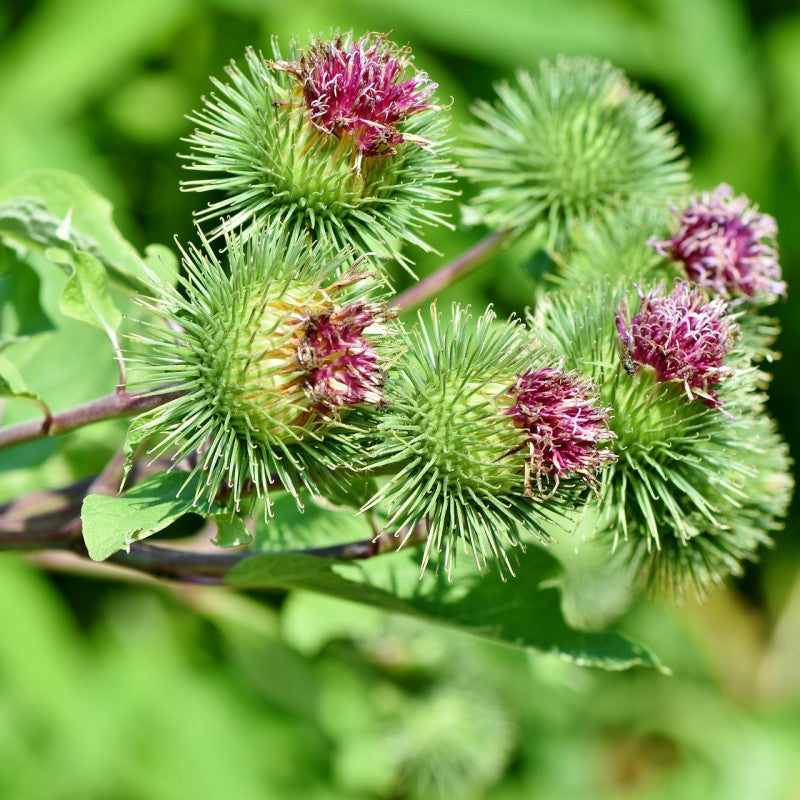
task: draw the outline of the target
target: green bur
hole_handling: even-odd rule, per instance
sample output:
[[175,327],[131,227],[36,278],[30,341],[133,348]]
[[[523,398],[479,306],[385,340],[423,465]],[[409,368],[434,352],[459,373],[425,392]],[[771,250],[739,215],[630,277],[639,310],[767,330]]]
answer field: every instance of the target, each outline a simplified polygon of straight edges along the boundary
[[533,247],[559,252],[569,244],[577,227],[590,222],[611,227],[618,209],[628,203],[656,203],[682,190],[688,178],[674,131],[662,122],[663,108],[657,99],[633,86],[620,69],[597,59],[559,57],[554,63],[542,61],[538,77],[520,69],[515,85],[499,83],[495,104],[479,101],[473,109],[479,122],[466,129],[465,174],[480,190],[467,209],[466,218],[493,228],[513,229],[527,236]]
[[516,427],[507,411],[513,402],[508,393],[518,374],[540,364],[549,354],[534,345],[521,323],[497,322],[491,310],[474,321],[467,310],[454,305],[451,322],[444,323],[434,305],[430,321],[422,319],[406,337],[406,352],[389,377],[386,387],[389,408],[382,414],[373,455],[377,468],[390,467],[396,471],[368,505],[378,505],[387,517],[386,529],[400,528],[409,535],[420,523],[427,523],[428,531],[422,569],[435,554],[449,575],[454,565],[459,544],[474,556],[480,568],[495,560],[501,573],[514,571],[506,549],[520,544],[520,530],[527,530],[534,541],[543,542],[549,538],[542,530],[542,521],[556,515],[560,500],[539,502],[525,494],[524,467],[527,452],[525,432]]
[[[211,504],[222,491],[237,509],[243,496],[267,497],[270,485],[282,487],[296,496],[300,487],[319,494],[321,484],[337,481],[336,470],[360,463],[361,437],[371,425],[362,414],[347,414],[348,420],[318,414],[306,386],[299,352],[304,326],[315,313],[349,300],[373,298],[377,287],[371,280],[337,280],[344,256],[332,257],[326,249],[310,245],[304,238],[271,233],[243,240],[226,236],[226,263],[221,263],[207,241],[184,252],[185,276],[176,290],[160,284],[158,295],[147,303],[163,320],[148,324],[138,339],[147,346],[143,357],[146,384],[160,388],[167,386],[184,390],[180,396],[134,420],[131,430],[133,441],[154,440],[153,453],[175,453],[175,463],[196,451],[199,460],[192,474],[203,474],[194,498]],[[376,347],[392,340],[384,326],[374,335]]]
[[[405,140],[393,155],[358,158],[352,137],[327,135],[312,123],[297,81],[254,50],[247,49],[244,69],[232,61],[226,70],[228,82],[213,80],[216,90],[190,118],[198,127],[186,140],[192,152],[184,156],[187,169],[202,176],[182,183],[184,191],[213,192],[219,196],[197,215],[201,223],[210,222],[212,237],[226,230],[241,230],[249,236],[253,225],[309,234],[335,248],[375,253],[409,267],[411,261],[399,252],[405,243],[431,250],[421,236],[422,228],[446,223],[447,214],[426,207],[453,198],[453,165],[443,156],[445,117],[442,109],[425,110],[402,123]],[[289,60],[297,60],[298,50],[293,44]],[[275,45],[275,59],[281,57]]]

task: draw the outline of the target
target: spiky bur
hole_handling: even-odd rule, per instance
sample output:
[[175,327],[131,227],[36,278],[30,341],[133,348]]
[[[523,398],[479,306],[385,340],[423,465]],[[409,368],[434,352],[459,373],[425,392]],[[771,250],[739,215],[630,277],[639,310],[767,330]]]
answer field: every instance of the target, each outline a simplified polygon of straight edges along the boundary
[[657,382],[676,382],[682,386],[689,400],[699,397],[708,405],[719,407],[720,403],[715,387],[733,374],[733,370],[725,364],[725,359],[732,347],[739,327],[727,310],[727,304],[719,296],[710,301],[702,290],[685,282],[678,282],[668,294],[662,285],[645,294],[639,292],[640,304],[637,313],[631,317],[625,302],[621,301],[616,314],[616,325],[627,363],[633,364],[629,371],[636,373],[642,367],[653,368]]
[[595,221],[578,226],[575,230],[568,247],[562,252],[552,254],[556,269],[547,277],[556,287],[573,288],[581,284],[593,284],[602,279],[615,283],[622,280],[652,282],[672,280],[675,274],[674,268],[649,245],[648,241],[657,235],[668,235],[670,212],[665,203],[651,204],[638,199],[620,206],[616,214],[617,223],[612,226]]
[[701,596],[712,586],[720,584],[727,575],[741,576],[745,563],[757,560],[758,547],[772,546],[771,533],[781,530],[794,489],[792,474],[793,463],[772,419],[763,413],[741,419],[733,434],[738,452],[737,458],[748,462],[751,476],[742,486],[743,493],[733,502],[720,501],[714,511],[716,526],[712,526],[693,509],[687,515],[685,521],[687,541],[683,542],[673,537],[662,537],[659,550],[646,547],[642,541],[635,542],[631,555],[645,582],[657,591],[675,593],[688,584]]
[[625,202],[645,198],[652,203],[680,192],[688,180],[675,133],[662,121],[663,109],[658,100],[631,84],[622,71],[607,62],[592,59],[559,57],[554,63],[542,61],[538,78],[524,71],[517,72],[517,86],[502,82],[497,88],[498,100],[493,104],[479,101],[473,109],[480,122],[466,129],[465,173],[481,190],[469,205],[468,218],[494,228],[519,230],[528,234],[535,246],[557,251],[565,248],[577,226],[591,222],[607,224]]
[[246,51],[244,68],[233,62],[226,68],[228,82],[212,80],[217,91],[204,99],[203,107],[189,117],[198,127],[186,140],[191,148],[185,167],[202,177],[181,183],[184,190],[218,195],[198,216],[200,223],[208,223],[213,237],[226,229],[247,231],[252,225],[312,234],[316,240],[362,252],[373,252],[408,265],[412,262],[399,252],[404,243],[431,250],[422,237],[423,227],[447,223],[446,213],[429,208],[453,197],[453,165],[446,159],[444,143],[445,111],[431,102],[435,84],[413,66],[410,54],[382,36],[366,36],[354,41],[349,35],[327,42],[316,38],[303,50],[292,44],[288,59],[284,61],[275,43],[272,62],[250,48]]
[[149,324],[137,339],[146,345],[140,358],[146,384],[156,391],[167,386],[184,390],[182,395],[133,421],[133,438],[151,440],[155,456],[171,453],[176,462],[196,453],[195,472],[202,476],[195,498],[198,503],[224,497],[237,509],[243,496],[266,497],[271,483],[295,494],[301,486],[317,493],[320,484],[337,479],[335,470],[359,463],[359,408],[383,404],[383,364],[394,336],[383,304],[375,299],[376,286],[367,273],[354,266],[341,277],[340,256],[333,260],[325,250],[299,238],[273,234],[250,237],[248,241],[227,235],[225,264],[205,238],[183,251],[184,276],[176,289],[157,284],[157,296],[145,302],[164,322]]
[[576,498],[567,491],[554,496],[558,484],[583,487],[597,482],[596,473],[609,459],[605,451],[596,451],[600,439],[610,440],[604,411],[596,407],[591,386],[544,364],[549,354],[534,346],[521,323],[497,321],[490,310],[475,321],[466,309],[454,306],[451,320],[446,324],[433,306],[430,323],[424,319],[406,336],[405,353],[392,370],[385,389],[389,405],[380,417],[373,466],[394,472],[368,505],[380,507],[387,516],[386,528],[412,531],[423,522],[429,530],[421,569],[435,555],[450,575],[460,542],[466,552],[472,552],[480,568],[495,558],[501,573],[513,570],[505,548],[519,544],[518,528],[528,528],[535,540],[543,541],[542,521],[558,517],[559,509]]
[[[615,409],[609,425],[617,437],[615,449],[619,459],[608,468],[597,504],[601,519],[597,535],[608,538],[634,561],[643,582],[651,588],[667,590],[679,597],[692,588],[701,595],[710,585],[739,570],[743,559],[750,558],[769,530],[779,527],[791,487],[786,450],[764,412],[757,372],[737,345],[723,358],[722,369],[728,373],[712,372],[722,383],[707,382],[716,402],[708,406],[690,377],[688,394],[685,376],[659,380],[656,366],[644,367],[645,360],[635,361],[627,346],[622,349],[616,319],[620,301],[629,302],[631,290],[602,282],[582,293],[551,292],[541,299],[530,322],[536,333],[556,350],[565,354],[565,368],[578,369],[600,388],[603,405]],[[779,497],[753,496],[753,488],[767,484],[780,487]],[[690,342],[690,321],[665,314],[664,321],[674,320]],[[773,453],[758,455],[766,443]],[[674,357],[683,351],[676,343]]]
[[777,225],[773,217],[759,212],[746,196],[734,197],[732,187],[722,183],[712,192],[694,196],[686,207],[676,213],[680,227],[669,239],[661,241],[654,239],[649,243],[661,254],[681,263],[689,280],[710,289],[721,296],[733,300],[744,300],[761,305],[772,303],[786,294],[786,284],[782,280],[775,241]]

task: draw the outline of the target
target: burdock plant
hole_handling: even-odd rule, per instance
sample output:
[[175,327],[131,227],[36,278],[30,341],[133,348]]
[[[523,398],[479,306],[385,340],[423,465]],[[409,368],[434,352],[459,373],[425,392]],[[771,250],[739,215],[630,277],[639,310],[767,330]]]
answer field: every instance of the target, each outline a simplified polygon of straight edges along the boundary
[[[765,405],[768,378],[763,366],[777,328],[759,316],[760,307],[786,294],[777,257],[775,221],[724,186],[687,198],[688,175],[676,134],[664,121],[662,105],[610,64],[590,58],[558,58],[499,86],[495,103],[480,102],[457,150],[475,191],[464,216],[493,229],[485,239],[397,297],[378,273],[387,259],[410,265],[406,244],[426,248],[422,228],[446,222],[452,212],[454,169],[446,153],[447,108],[435,97],[436,84],[387,35],[347,33],[273,49],[271,58],[249,48],[192,116],[185,190],[210,194],[193,243],[180,244],[180,260],[163,247],[140,258],[96,212],[104,204],[78,179],[42,172],[1,193],[0,243],[23,288],[8,294],[20,324],[3,326],[0,388],[4,397],[35,402],[46,416],[0,428],[0,449],[74,430],[99,419],[131,417],[127,440],[99,474],[63,490],[57,512],[36,493],[0,509],[0,547],[69,549],[174,580],[321,592],[454,625],[503,641],[610,668],[658,663],[648,650],[613,632],[577,631],[562,614],[556,589],[560,568],[584,537],[591,537],[596,568],[625,581],[629,567],[650,590],[702,593],[741,569],[780,526],[791,494],[790,458]],[[56,414],[27,384],[15,358],[20,340],[40,335],[30,267],[64,282],[60,310],[109,334],[119,366],[118,386],[111,394]],[[515,235],[528,241],[508,256],[523,258],[531,248],[546,250],[553,272],[532,294],[520,292],[515,317],[434,300],[438,291],[482,264]],[[205,520],[194,547],[142,541],[192,514]],[[597,605],[620,611],[626,585]],[[68,351],[71,365],[83,357],[97,370],[97,354]],[[434,299],[429,313],[403,313]],[[125,295],[126,321],[114,303]],[[235,549],[208,552],[210,542]]]
[[561,480],[594,485],[601,468],[615,457],[600,445],[611,440],[607,410],[600,407],[590,382],[555,367],[543,366],[554,357],[529,337],[520,323],[498,321],[490,310],[475,321],[467,310],[457,307],[446,324],[434,306],[429,322],[422,317],[408,335],[404,356],[392,371],[386,385],[388,403],[379,423],[375,456],[377,467],[393,467],[394,473],[368,505],[383,505],[389,528],[400,527],[407,538],[422,523],[429,530],[422,562],[423,570],[433,552],[441,555],[446,573],[451,574],[459,544],[472,553],[481,568],[489,559],[496,560],[501,571],[514,571],[505,549],[520,543],[520,531],[527,530],[538,542],[547,538],[541,523],[556,516],[561,501],[553,499]]

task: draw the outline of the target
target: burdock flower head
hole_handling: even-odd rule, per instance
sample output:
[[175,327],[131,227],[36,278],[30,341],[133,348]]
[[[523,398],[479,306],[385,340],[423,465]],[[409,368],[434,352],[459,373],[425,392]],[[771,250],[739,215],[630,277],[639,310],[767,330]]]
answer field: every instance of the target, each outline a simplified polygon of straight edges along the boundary
[[[410,116],[435,107],[430,101],[437,84],[430,81],[426,73],[413,70],[408,48],[400,48],[380,34],[374,37],[367,36],[355,41],[338,36],[332,41],[317,40],[296,62],[275,62],[274,66],[289,73],[299,82],[311,121],[322,133],[341,138],[348,136],[354,139],[357,163],[364,157],[394,155],[406,138],[399,128]],[[424,145],[424,140],[412,135],[412,140]]]
[[135,420],[132,429],[136,438],[154,441],[153,453],[177,452],[176,461],[196,453],[196,472],[202,475],[196,497],[212,501],[223,487],[236,508],[245,493],[266,496],[270,483],[277,483],[297,496],[299,486],[314,491],[338,467],[356,465],[360,445],[354,444],[357,429],[353,409],[383,404],[383,369],[391,322],[383,304],[375,299],[375,283],[356,265],[345,272],[325,251],[300,239],[260,235],[243,242],[235,236],[226,238],[227,263],[221,263],[206,239],[184,251],[185,276],[176,289],[158,284],[158,296],[147,303],[168,325],[151,323],[140,339],[147,344],[144,382],[156,388],[168,385],[183,392],[178,397]]
[[480,122],[466,130],[465,173],[480,189],[468,210],[469,219],[500,229],[512,229],[528,235],[535,246],[556,252],[563,251],[580,225],[612,222],[618,210],[629,202],[640,203],[664,200],[683,187],[688,180],[675,133],[662,120],[663,108],[655,98],[631,84],[623,72],[609,63],[589,58],[558,58],[554,63],[542,61],[538,77],[519,70],[516,85],[501,83],[497,88],[498,97],[494,104],[479,101],[473,109]]
[[386,529],[399,529],[407,536],[424,523],[428,531],[423,569],[431,557],[440,556],[446,572],[450,574],[460,542],[481,567],[494,558],[502,571],[513,571],[505,548],[518,543],[520,530],[541,541],[548,537],[542,526],[565,506],[564,493],[555,494],[559,485],[573,484],[580,489],[597,481],[595,472],[612,458],[606,451],[596,450],[598,442],[613,438],[606,428],[607,413],[599,406],[589,383],[543,364],[550,354],[535,344],[519,322],[498,322],[491,310],[474,321],[467,310],[454,306],[451,322],[445,324],[434,307],[431,321],[421,320],[406,337],[406,351],[394,366],[385,386],[388,406],[380,416],[374,466],[394,468],[395,472],[368,505],[378,507],[387,515]]
[[241,230],[246,237],[254,224],[264,229],[274,225],[297,234],[306,233],[329,244],[411,263],[400,251],[404,243],[430,249],[420,236],[424,226],[446,223],[447,214],[425,207],[452,198],[453,165],[442,156],[446,112],[432,101],[436,84],[414,66],[408,49],[398,47],[382,35],[368,35],[355,40],[348,34],[329,41],[314,39],[306,49],[293,44],[285,60],[273,42],[273,61],[250,49],[246,52],[244,69],[232,61],[226,71],[229,82],[213,81],[217,91],[204,99],[202,109],[189,117],[198,127],[186,140],[191,148],[186,168],[201,175],[181,185],[187,191],[214,192],[218,195],[198,216],[199,222],[212,222],[211,238],[227,230]]
[[659,382],[680,381],[690,401],[699,396],[707,405],[720,406],[715,387],[732,374],[732,370],[723,363],[735,340],[738,325],[728,313],[725,300],[719,296],[709,301],[702,290],[685,282],[678,282],[668,295],[661,286],[644,295],[640,293],[640,308],[631,320],[625,302],[620,302],[616,317],[616,325],[623,348],[626,367],[633,373],[643,366],[652,367]]
[[714,191],[694,197],[686,208],[676,213],[681,227],[669,240],[650,242],[659,253],[682,263],[689,280],[711,289],[726,298],[747,300],[764,304],[769,303],[786,294],[786,284],[782,281],[775,240],[777,226],[773,217],[759,212],[745,196],[733,197],[732,187],[722,183]]
[[[615,435],[608,429],[610,410],[601,406],[596,388],[576,371],[568,372],[559,368],[545,367],[537,370],[529,370],[519,375],[510,392],[515,404],[507,410],[516,423],[527,435],[527,450],[529,458],[526,471],[526,492],[534,496],[543,494],[543,480],[551,479],[553,493],[562,478],[579,476],[592,486],[597,486],[597,474],[601,467],[615,460],[616,456],[609,450],[598,447],[601,443],[610,441]],[[535,494],[530,477],[536,476],[537,490]]]

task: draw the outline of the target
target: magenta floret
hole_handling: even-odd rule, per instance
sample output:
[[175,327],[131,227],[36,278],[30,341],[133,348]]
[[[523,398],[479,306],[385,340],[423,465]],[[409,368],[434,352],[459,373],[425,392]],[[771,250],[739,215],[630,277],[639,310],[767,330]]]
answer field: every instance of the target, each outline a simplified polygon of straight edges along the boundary
[[689,399],[700,397],[706,404],[716,407],[720,405],[715,388],[734,372],[723,363],[735,340],[738,325],[728,312],[726,300],[719,296],[710,301],[700,288],[682,280],[666,295],[663,285],[640,297],[640,307],[635,316],[628,322],[629,314],[624,303],[620,304],[616,317],[617,331],[634,367],[647,366],[654,368],[658,382],[677,381],[682,383]]
[[510,392],[515,404],[508,410],[515,422],[527,435],[528,462],[526,472],[526,493],[535,495],[529,476],[536,476],[537,486],[541,495],[542,476],[553,477],[556,488],[560,479],[577,475],[593,487],[597,482],[596,474],[601,467],[615,460],[613,452],[597,446],[614,438],[614,434],[609,428],[609,410],[601,407],[595,386],[576,372],[568,372],[558,368],[543,368],[538,370],[529,370],[518,377]]
[[329,42],[318,40],[295,62],[279,62],[275,65],[294,76],[300,83],[312,123],[322,132],[341,138],[347,135],[352,136],[361,157],[392,155],[406,138],[397,126],[413,115],[433,107],[430,101],[437,84],[429,80],[427,74],[414,69],[407,49],[399,47],[382,36],[367,35],[353,42],[339,37]]
[[321,416],[330,416],[346,405],[365,404],[381,405],[385,402],[382,390],[384,378],[379,362],[380,358],[374,343],[366,333],[367,329],[383,329],[380,311],[372,304],[359,301],[345,306],[314,314],[309,318],[297,351],[298,364],[304,372],[306,390],[315,403],[315,409]]
[[678,214],[680,228],[669,240],[650,242],[659,253],[682,263],[690,281],[707,287],[727,298],[745,298],[769,303],[786,294],[786,284],[781,279],[781,273],[775,241],[778,226],[772,216],[758,212],[757,206],[751,206],[747,196],[734,197],[730,186],[723,183],[712,192],[696,196],[685,209]]

